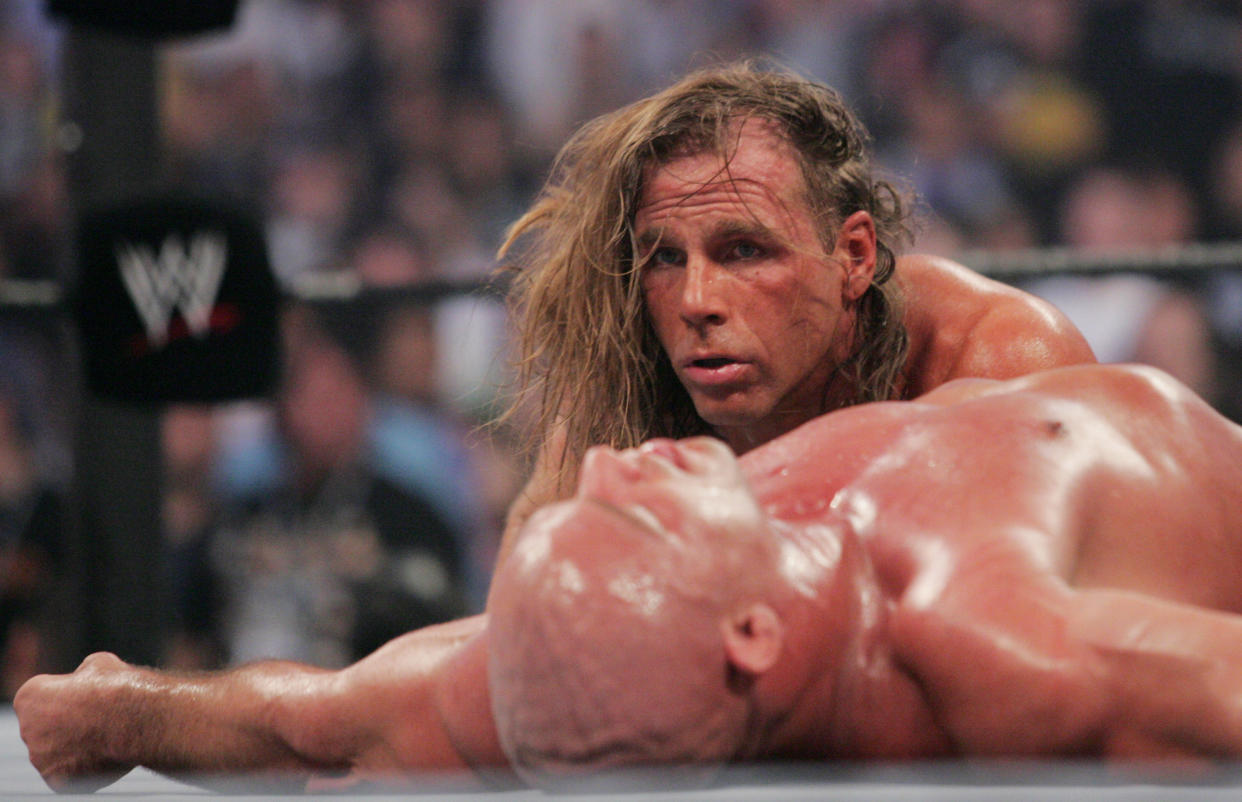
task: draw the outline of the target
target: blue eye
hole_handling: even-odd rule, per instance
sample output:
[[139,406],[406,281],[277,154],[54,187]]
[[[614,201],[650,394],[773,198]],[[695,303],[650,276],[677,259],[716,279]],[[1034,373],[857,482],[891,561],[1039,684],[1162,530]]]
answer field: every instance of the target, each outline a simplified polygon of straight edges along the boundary
[[648,265],[655,266],[672,266],[679,265],[682,260],[681,253],[677,249],[666,247],[660,247],[652,250],[646,261]]
[[731,254],[735,257],[743,260],[756,258],[762,255],[762,249],[758,246],[751,242],[745,241],[740,241],[733,244],[731,248]]

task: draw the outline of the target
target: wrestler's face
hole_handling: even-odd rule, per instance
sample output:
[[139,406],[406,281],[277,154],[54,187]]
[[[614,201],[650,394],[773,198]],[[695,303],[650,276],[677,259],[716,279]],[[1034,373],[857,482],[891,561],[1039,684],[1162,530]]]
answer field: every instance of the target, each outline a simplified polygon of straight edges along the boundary
[[713,548],[724,538],[736,538],[759,530],[763,518],[757,502],[742,476],[736,458],[724,444],[712,438],[699,437],[678,441],[663,439],[650,441],[637,448],[622,451],[600,446],[588,451],[581,470],[578,489],[574,501],[603,506],[636,524],[664,535]]
[[521,774],[539,785],[612,768],[655,763],[693,765],[707,771],[739,753],[748,720],[748,698],[728,686],[718,618],[723,613],[704,601],[721,595],[725,563],[755,565],[753,544],[765,541],[754,526],[760,511],[742,481],[735,458],[724,444],[706,437],[677,442],[665,440],[624,451],[601,447],[589,451],[574,498],[542,508],[529,518],[511,555],[498,568],[489,605],[492,620],[489,675],[495,716],[502,745]]
[[764,121],[752,120],[740,125],[736,151],[726,165],[715,152],[686,155],[647,169],[635,221],[641,261],[641,285],[650,322],[698,413],[740,453],[822,413],[833,369],[850,353],[854,302],[867,290],[874,267],[874,225],[865,212],[854,213],[842,225],[832,251],[826,250],[818,222],[805,199],[805,183],[791,148]]

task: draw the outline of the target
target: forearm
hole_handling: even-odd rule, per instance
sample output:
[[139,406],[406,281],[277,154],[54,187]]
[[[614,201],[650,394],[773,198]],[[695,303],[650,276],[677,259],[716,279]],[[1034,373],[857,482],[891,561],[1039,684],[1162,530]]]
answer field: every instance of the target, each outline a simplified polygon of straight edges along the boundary
[[25,683],[14,703],[32,762],[54,789],[81,782],[98,788],[138,765],[205,784],[213,778],[241,776],[251,782],[262,779],[296,787],[313,778],[348,773],[350,781],[385,780],[418,772],[460,772],[506,765],[495,736],[486,687],[485,617],[479,616],[406,634],[346,670],[328,671],[294,663],[264,662],[221,673],[176,674],[129,666],[110,654],[91,655],[74,674],[38,676]]
[[324,713],[334,696],[337,674],[290,663],[265,663],[218,674],[181,675],[130,666],[109,653],[90,655],[72,675],[40,675],[26,682],[15,697],[14,706],[32,762],[53,789],[75,784],[99,787],[139,765],[161,772],[203,780],[212,775],[245,775],[300,782],[318,770],[340,767],[344,755],[315,749],[333,742],[313,737],[329,722]]
[[333,673],[293,663],[264,662],[219,674],[183,675],[136,669],[117,684],[108,718],[111,736],[109,758],[119,763],[139,765],[172,775],[258,775],[297,782],[317,771],[344,769],[346,756],[315,749],[324,742],[311,736],[318,725],[313,719],[330,688]]

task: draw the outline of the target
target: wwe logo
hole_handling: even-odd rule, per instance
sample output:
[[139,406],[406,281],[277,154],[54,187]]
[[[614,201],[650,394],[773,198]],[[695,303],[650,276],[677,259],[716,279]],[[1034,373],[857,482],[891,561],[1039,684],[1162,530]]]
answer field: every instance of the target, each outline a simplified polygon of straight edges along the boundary
[[143,321],[150,344],[157,348],[166,343],[169,335],[169,324],[174,310],[179,308],[189,331],[198,338],[204,338],[209,332],[212,312],[226,265],[227,249],[224,234],[212,232],[198,232],[191,237],[189,248],[185,248],[180,237],[172,233],[164,239],[157,255],[151,247],[122,242],[117,244],[115,251],[122,278],[136,309]]

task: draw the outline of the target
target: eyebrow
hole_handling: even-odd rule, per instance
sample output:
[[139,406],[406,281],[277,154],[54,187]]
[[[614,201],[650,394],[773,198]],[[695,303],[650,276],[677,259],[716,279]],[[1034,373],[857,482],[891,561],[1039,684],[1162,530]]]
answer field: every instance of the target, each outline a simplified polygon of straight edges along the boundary
[[[738,237],[749,237],[759,239],[775,240],[779,239],[769,226],[754,221],[722,220],[711,228],[709,232],[709,239],[728,239]],[[644,250],[654,247],[667,237],[667,229],[661,226],[645,229],[637,238],[637,244]]]
[[649,228],[639,235],[636,240],[639,247],[643,250],[647,250],[655,246],[665,238],[665,229],[661,228]]
[[712,238],[723,239],[741,237],[749,237],[759,239],[776,239],[775,235],[770,227],[754,221],[745,222],[734,220],[726,220],[713,227],[711,234]]

